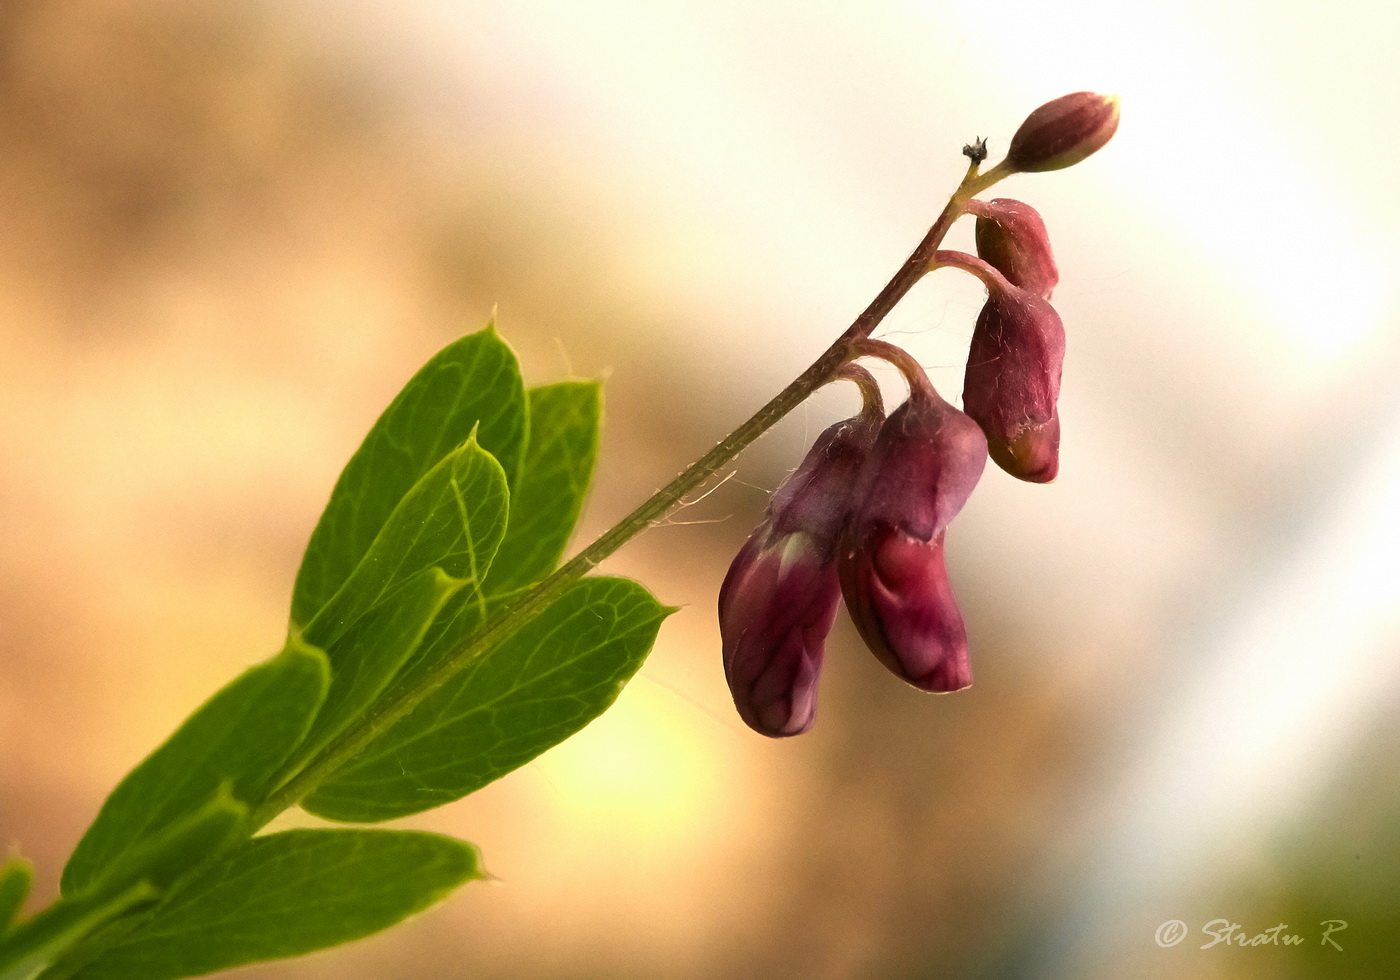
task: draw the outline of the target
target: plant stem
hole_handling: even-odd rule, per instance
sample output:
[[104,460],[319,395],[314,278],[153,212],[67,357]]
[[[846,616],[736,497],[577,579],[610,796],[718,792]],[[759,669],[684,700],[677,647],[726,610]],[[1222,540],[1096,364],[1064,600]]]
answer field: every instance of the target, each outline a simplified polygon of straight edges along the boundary
[[884,341],[868,338],[860,338],[852,344],[852,356],[881,358],[896,367],[907,383],[911,398],[918,397],[926,399],[939,397],[925,371],[916,359],[902,348]]
[[1014,288],[1004,274],[981,258],[954,250],[936,250],[930,265],[930,270],[941,267],[955,268],[977,277],[990,292],[1006,293]]
[[967,201],[1010,173],[1003,163],[980,175],[974,162],[928,233],[874,300],[816,361],[751,417],[669,483],[517,601],[489,616],[466,644],[446,658],[400,696],[373,709],[358,726],[339,737],[278,788],[252,813],[252,825],[259,828],[303,797],[405,717],[435,691],[484,652],[509,637],[538,611],[555,600],[571,585],[632,538],[658,521],[729,461],[822,386],[835,379],[841,369],[854,355],[859,342],[868,336],[929,269],[941,240],[964,210]]
[[863,367],[851,360],[842,366],[838,371],[835,380],[847,380],[853,382],[859,389],[862,400],[862,413],[880,419],[885,416],[882,392],[874,377]]

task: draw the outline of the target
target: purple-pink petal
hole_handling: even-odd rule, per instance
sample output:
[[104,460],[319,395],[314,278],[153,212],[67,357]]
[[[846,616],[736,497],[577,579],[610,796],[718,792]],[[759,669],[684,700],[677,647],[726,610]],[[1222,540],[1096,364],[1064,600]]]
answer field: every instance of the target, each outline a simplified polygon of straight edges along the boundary
[[861,479],[860,503],[847,530],[838,563],[842,592],[856,628],[877,658],[899,677],[926,691],[954,691],[972,683],[965,628],[949,582],[942,552],[946,526],[962,508],[982,474],[987,456],[987,441],[977,423],[934,394],[916,392],[886,421]]
[[880,425],[880,417],[871,412],[832,426],[819,437],[798,469],[773,493],[763,520],[737,555],[719,592],[719,617],[726,677],[740,717],[756,731],[776,738],[806,731],[814,721],[817,683],[828,635],[841,597],[835,561],[837,543],[852,506],[852,492]]
[[1011,475],[1032,482],[1049,482],[1058,472],[1059,424],[1057,406],[1065,347],[1064,328],[1057,313],[1044,299],[1028,291],[1016,288],[991,291],[974,328],[964,380],[963,400],[965,411],[983,428],[992,459]]
[[841,565],[843,589],[854,624],[873,653],[887,668],[912,685],[926,691],[943,693],[964,689],[972,683],[966,631],[946,572],[942,534],[926,542],[888,525],[878,525],[863,537],[860,550]]
[[817,681],[824,655],[824,641],[832,626],[840,598],[839,583],[833,563],[821,561],[800,536],[789,536],[757,546],[752,538],[732,565],[720,595],[720,623],[725,674],[741,718],[756,731],[776,738],[806,732],[815,718]]

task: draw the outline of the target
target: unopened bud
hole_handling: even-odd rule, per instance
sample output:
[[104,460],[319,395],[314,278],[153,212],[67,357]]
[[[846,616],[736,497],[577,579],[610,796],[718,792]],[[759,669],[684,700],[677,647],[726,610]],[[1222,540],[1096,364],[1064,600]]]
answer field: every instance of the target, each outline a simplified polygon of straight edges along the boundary
[[843,584],[850,613],[863,639],[881,662],[901,679],[922,690],[943,694],[970,687],[972,679],[966,627],[951,587],[944,558],[944,532],[926,542],[890,525],[877,524],[863,537],[859,554],[843,566]]
[[975,238],[978,255],[1005,276],[1012,284],[1049,299],[1058,281],[1058,274],[1045,224],[1037,211],[1026,203],[1012,199],[999,198],[988,201],[972,200],[967,203],[967,211],[976,216]]
[[881,419],[877,412],[868,411],[823,431],[798,469],[773,493],[762,521],[736,557],[721,588],[718,605],[725,672],[739,715],[755,730],[772,738],[799,734],[810,728],[815,716],[817,683],[824,655],[824,644],[840,601],[840,588],[835,563],[838,538],[848,518],[857,477],[875,439]]
[[915,392],[884,424],[861,478],[858,507],[847,530],[838,563],[842,592],[856,628],[875,656],[900,678],[923,690],[943,692],[961,689],[971,683],[965,628],[948,581],[943,552],[945,528],[966,503],[986,463],[986,441],[977,424],[929,390]]
[[1115,132],[1119,121],[1119,99],[1115,96],[1105,96],[1089,92],[1077,92],[1044,104],[1030,114],[1012,137],[1006,160],[1008,166],[1016,172],[1043,172],[1065,168],[1081,161],[1105,145]]
[[1050,482],[1058,472],[1059,423],[1057,405],[1065,346],[1064,328],[1057,313],[1048,302],[1030,291],[1014,287],[991,290],[974,329],[964,381],[964,410],[983,428],[992,459],[1009,474],[1031,482]]

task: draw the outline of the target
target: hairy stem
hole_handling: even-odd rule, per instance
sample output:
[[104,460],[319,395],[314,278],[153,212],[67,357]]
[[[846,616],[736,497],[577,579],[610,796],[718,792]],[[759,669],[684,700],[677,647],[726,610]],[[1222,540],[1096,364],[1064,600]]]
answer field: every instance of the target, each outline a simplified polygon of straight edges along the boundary
[[852,357],[876,357],[884,360],[896,367],[907,383],[911,397],[921,397],[926,398],[937,395],[931,382],[923,368],[915,358],[902,348],[884,341],[868,338],[861,338],[852,345]]
[[853,361],[849,361],[838,370],[836,380],[847,380],[853,382],[859,389],[862,400],[862,413],[879,418],[884,417],[884,406],[881,390],[873,375],[863,367]]
[[[668,484],[517,601],[489,616],[471,638],[401,695],[370,710],[357,726],[335,739],[266,798],[250,815],[250,832],[255,832],[284,810],[292,806],[353,759],[475,659],[511,635],[627,541],[654,524],[775,423],[821,387],[841,376],[858,382],[867,411],[878,402],[878,388],[869,391],[867,373],[857,367],[842,371],[856,357],[879,353],[880,344],[868,345],[866,338],[924,274],[937,265],[937,248],[971,198],[1013,172],[1003,163],[980,175],[975,161],[922,241],[873,301],[816,361],[750,418]],[[67,980],[141,924],[139,919],[124,919],[77,939],[68,949],[54,951],[58,958],[45,973],[45,980]],[[6,941],[7,953],[19,949]]]
[[1006,293],[1015,288],[1003,273],[981,258],[957,250],[936,250],[929,266],[930,271],[939,267],[957,268],[978,278],[987,289],[989,293],[996,292]]
[[817,390],[837,377],[841,368],[856,355],[859,345],[929,269],[941,241],[965,207],[967,201],[1011,172],[1002,164],[981,175],[975,162],[927,234],[874,300],[816,361],[751,417],[669,483],[516,602],[490,616],[463,646],[446,658],[404,694],[371,710],[359,725],[337,738],[276,790],[252,814],[253,827],[260,827],[295,803],[356,756],[481,654],[505,640],[574,583],[633,537],[657,522],[753,441]]

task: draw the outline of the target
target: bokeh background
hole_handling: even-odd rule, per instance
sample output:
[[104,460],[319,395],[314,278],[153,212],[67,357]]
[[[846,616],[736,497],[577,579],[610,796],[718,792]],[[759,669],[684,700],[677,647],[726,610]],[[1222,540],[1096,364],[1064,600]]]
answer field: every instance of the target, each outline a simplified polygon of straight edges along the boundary
[[[37,902],[52,898],[62,862],[112,785],[213,689],[278,646],[298,557],[339,468],[396,389],[437,348],[496,314],[533,384],[572,375],[608,378],[604,455],[579,540],[610,525],[796,375],[859,312],[920,237],[963,171],[962,144],[985,135],[996,157],[1030,108],[1080,88],[1121,93],[1124,119],[1114,143],[1082,166],[998,186],[1042,210],[1063,272],[1056,302],[1068,327],[1062,475],[1049,487],[1021,485],[992,468],[949,536],[951,570],[971,632],[977,685],[953,697],[923,696],[884,673],[841,618],[830,643],[817,728],[781,743],[754,736],[733,715],[719,664],[713,600],[727,565],[809,438],[857,404],[851,390],[824,391],[743,455],[726,483],[608,561],[682,609],[616,707],[571,741],[468,799],[407,823],[476,840],[498,882],[468,885],[437,909],[370,941],[241,973],[250,978],[1369,978],[1400,975],[1400,336],[1397,308],[1400,8],[1368,0],[1006,3],[569,0],[5,0],[0,6],[0,843],[38,862]],[[922,283],[880,333],[909,347],[954,398],[981,287],[949,270]],[[1252,935],[1284,922],[1302,946],[1199,949],[1217,917]],[[1166,949],[1153,936],[1176,918],[1190,935]],[[1346,919],[1337,950],[1318,942],[1327,919]]]

